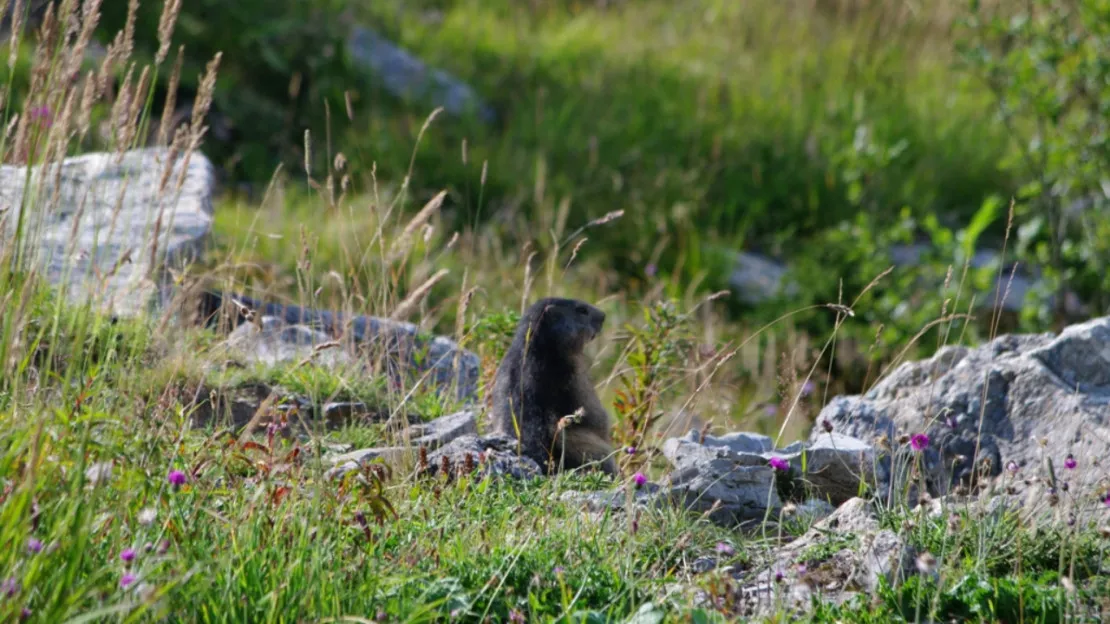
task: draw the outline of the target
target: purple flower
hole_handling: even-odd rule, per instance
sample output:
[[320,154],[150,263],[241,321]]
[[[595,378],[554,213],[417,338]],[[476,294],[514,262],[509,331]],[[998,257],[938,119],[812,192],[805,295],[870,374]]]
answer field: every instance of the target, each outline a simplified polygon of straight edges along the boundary
[[735,554],[735,550],[730,544],[723,542],[717,542],[715,549],[717,553],[728,556]]
[[803,383],[800,393],[804,397],[810,395],[815,390],[815,386],[814,381],[808,380]]
[[565,569],[561,566],[555,566],[553,569],[553,573],[556,575],[562,575],[565,573]]
[[653,263],[649,263],[645,268],[645,272],[646,276],[650,278],[655,276],[657,272],[657,266]]
[[634,455],[636,452],[636,447],[632,446],[628,446],[625,450],[628,455]]
[[642,487],[647,481],[647,477],[640,472],[638,472],[632,477],[637,487]]
[[785,576],[782,570],[776,570],[774,577],[775,582],[780,583],[782,582]]
[[834,430],[834,426],[830,420],[826,419],[822,419],[822,425],[823,429],[828,433],[832,433]]
[[29,608],[25,607],[24,606],[21,610],[21,617],[24,621],[30,618],[32,614],[32,612]]
[[1069,470],[1074,470],[1077,466],[1077,462],[1070,452],[1065,459],[1064,466]]
[[170,547],[170,543],[168,539],[163,539],[159,544],[157,552],[159,555],[163,555],[167,553]]
[[1011,474],[1015,474],[1019,472],[1020,468],[1017,463],[1011,460],[1007,465],[1007,469]]
[[509,621],[516,623],[521,623],[526,621],[524,615],[516,609],[511,609],[509,616]]
[[912,436],[910,442],[911,447],[916,451],[922,451],[929,446],[929,437],[923,433],[919,433]]
[[787,461],[780,457],[772,457],[769,461],[769,465],[776,470],[784,472],[790,469],[790,465]]
[[130,548],[126,548],[120,553],[120,557],[123,562],[129,563],[133,561],[136,555],[136,551]]
[[43,545],[41,541],[35,538],[30,538],[27,543],[27,550],[33,554],[36,554],[42,551]]
[[125,588],[129,586],[135,582],[136,577],[133,573],[127,572],[121,577],[120,582],[120,587]]
[[29,112],[29,115],[32,120],[39,121],[46,127],[50,127],[52,122],[51,117],[51,111],[47,106],[33,107]]
[[172,485],[176,486],[180,486],[185,484],[187,479],[186,475],[181,471],[174,469],[169,472],[168,476],[168,480]]
[[767,403],[763,409],[766,416],[771,417],[775,416],[778,411],[778,406],[771,403]]
[[19,582],[13,577],[12,577],[5,580],[0,586],[0,593],[1,593],[8,598],[11,598],[18,594],[20,587]]
[[803,563],[797,565],[797,572],[799,576],[801,576],[805,575],[807,571],[807,566]]

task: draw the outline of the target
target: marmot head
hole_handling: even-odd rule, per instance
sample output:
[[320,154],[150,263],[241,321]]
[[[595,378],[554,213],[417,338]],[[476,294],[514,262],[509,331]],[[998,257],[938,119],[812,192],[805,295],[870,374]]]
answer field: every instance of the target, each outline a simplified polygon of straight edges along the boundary
[[601,331],[605,318],[604,312],[589,304],[578,300],[562,298],[545,298],[537,301],[530,306],[521,320],[520,329],[529,333],[529,339],[544,344],[545,348],[554,349],[566,356],[572,356],[582,352],[586,344],[595,338]]

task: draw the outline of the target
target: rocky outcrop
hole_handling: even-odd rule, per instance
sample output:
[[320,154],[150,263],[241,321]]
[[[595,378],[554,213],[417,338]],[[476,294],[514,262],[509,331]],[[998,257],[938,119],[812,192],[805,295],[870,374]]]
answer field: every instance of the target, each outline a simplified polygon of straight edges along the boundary
[[[1018,467],[1033,467],[1050,459],[1058,469],[1070,454],[1087,465],[1110,454],[1110,316],[1066,328],[1061,334],[1005,335],[977,348],[947,347],[924,361],[904,363],[864,395],[836,397],[821,411],[813,439],[822,434],[825,421],[837,432],[868,440],[880,436],[897,457],[920,452],[931,495],[944,494],[960,483],[971,483],[978,474],[998,475],[1011,461]],[[905,439],[913,434],[925,434],[929,442],[917,451]]]
[[5,248],[21,239],[24,257],[34,262],[51,285],[74,303],[91,302],[117,316],[132,316],[147,311],[157,303],[166,268],[179,268],[194,259],[205,248],[213,221],[212,196],[216,178],[211,164],[199,151],[170,160],[170,152],[162,147],[117,153],[92,153],[33,168],[0,166],[0,220]]

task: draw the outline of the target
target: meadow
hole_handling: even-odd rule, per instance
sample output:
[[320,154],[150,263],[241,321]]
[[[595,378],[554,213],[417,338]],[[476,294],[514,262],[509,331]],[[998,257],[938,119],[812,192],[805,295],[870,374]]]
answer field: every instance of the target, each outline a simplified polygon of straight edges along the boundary
[[[247,366],[227,360],[219,335],[161,316],[117,319],[56,292],[24,252],[36,239],[13,223],[0,255],[0,621],[383,621],[731,621],[736,615],[733,570],[753,569],[786,539],[806,532],[809,519],[744,534],[669,508],[588,513],[560,496],[568,491],[634,487],[633,474],[661,475],[660,442],[692,421],[713,431],[761,431],[786,442],[807,437],[819,409],[835,394],[868,388],[900,362],[957,342],[977,343],[1006,327],[1043,332],[1062,323],[1043,291],[1013,320],[987,309],[970,321],[950,316],[1004,277],[999,266],[969,272],[965,264],[979,245],[1038,268],[1052,288],[1073,287],[1096,312],[1102,304],[1105,218],[1096,210],[1064,224],[1061,205],[1097,187],[1101,124],[1089,113],[1000,107],[999,100],[1040,84],[1019,57],[977,73],[972,52],[992,33],[960,2],[688,2],[427,0],[349,7],[340,2],[143,3],[57,2],[35,30],[24,27],[30,5],[12,1],[11,35],[0,51],[5,127],[0,150],[5,165],[53,162],[67,154],[155,145],[207,155],[221,171],[211,250],[178,279],[279,301],[405,320],[475,351],[482,360],[481,398],[523,306],[541,296],[581,297],[604,309],[609,320],[591,351],[594,379],[626,454],[617,483],[589,473],[528,482],[416,477],[408,467],[379,465],[356,480],[329,480],[324,458],[332,449],[397,443],[396,428],[377,423],[291,431],[273,427],[246,438],[220,426],[194,427],[197,393],[227,394],[261,381],[288,389],[317,404],[350,399],[425,421],[460,409],[459,402],[419,387],[396,387],[322,364]],[[1108,515],[1065,513],[1099,487],[1100,469],[1083,465],[1051,522],[1029,525],[1017,514],[984,514],[976,502],[934,517],[907,503],[879,509],[880,521],[922,554],[919,574],[843,605],[818,601],[804,616],[781,609],[772,621],[1095,621],[1108,610]],[[496,108],[495,123],[449,117],[430,104],[392,99],[342,55],[335,24],[362,19],[431,63],[465,78]],[[1084,0],[1067,24],[1090,36],[1091,46],[1011,20],[1011,36],[1036,41],[1075,88],[1094,89],[1104,2]],[[753,307],[729,294],[730,252],[743,248],[790,259],[801,290]],[[918,265],[887,272],[891,244],[924,240],[931,254]],[[1021,164],[1030,127],[1050,150],[1034,180]],[[106,45],[104,56],[85,55],[95,40]]]

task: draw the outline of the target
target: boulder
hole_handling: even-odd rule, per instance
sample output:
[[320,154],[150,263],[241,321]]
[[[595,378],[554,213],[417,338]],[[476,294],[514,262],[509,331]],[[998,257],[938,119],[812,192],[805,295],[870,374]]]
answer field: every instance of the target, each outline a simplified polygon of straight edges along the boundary
[[[893,449],[896,462],[920,454],[930,495],[944,495],[961,483],[973,483],[980,474],[997,475],[1011,461],[1019,467],[1038,468],[1040,462],[1051,460],[1059,470],[1069,453],[1086,466],[1110,454],[1110,317],[1103,317],[1066,328],[1061,334],[1003,335],[977,348],[949,346],[927,360],[904,363],[864,395],[835,397],[822,411],[812,435],[814,440],[825,432],[825,421],[837,432],[865,439],[880,437]],[[924,433],[930,438],[927,447],[918,452],[908,447],[905,436]]]
[[429,67],[418,58],[389,41],[374,31],[362,26],[354,26],[348,45],[350,56],[370,71],[375,82],[380,83],[388,93],[404,100],[423,100],[435,106],[442,107],[447,113],[458,116],[474,112],[485,123],[495,122],[496,117],[493,109],[481,100],[473,88],[445,71]]
[[167,275],[165,268],[179,268],[193,259],[205,248],[213,221],[212,197],[215,185],[214,168],[199,150],[170,160],[170,151],[162,147],[115,153],[91,153],[36,167],[0,166],[0,227],[5,248],[14,243],[18,230],[25,258],[34,262],[48,282],[73,303],[90,302],[116,316],[134,316],[155,306]]
[[[800,499],[813,498],[838,504],[859,494],[866,484],[872,484],[882,478],[881,465],[872,447],[857,439],[835,433],[818,436],[810,445],[798,442],[782,449],[774,449],[770,437],[749,433],[734,433],[721,436],[701,436],[693,429],[685,437],[668,439],[663,446],[663,453],[674,468],[668,477],[670,497],[692,510],[708,512],[710,519],[723,524],[748,524],[762,521],[765,517],[777,518],[785,495]],[[787,470],[777,470],[769,465],[772,458],[782,459]]]
[[802,536],[771,553],[769,561],[751,566],[735,575],[739,583],[737,606],[738,614],[745,617],[765,617],[781,609],[798,612],[807,611],[815,594],[819,594],[822,602],[840,603],[860,593],[872,593],[878,590],[881,579],[895,585],[913,571],[914,554],[899,534],[888,529],[882,529],[871,505],[863,499],[853,497],[830,515],[814,525]]
[[[480,368],[478,354],[461,348],[449,337],[425,335],[415,324],[370,316],[347,314],[295,305],[261,301],[238,294],[204,292],[200,294],[199,312],[208,325],[217,328],[225,326],[225,320],[234,328],[228,336],[227,347],[248,362],[268,365],[299,362],[311,357],[316,363],[334,367],[371,366],[382,365],[395,387],[411,388],[415,382],[427,384],[438,391],[454,391],[457,400],[470,401],[476,397]],[[247,311],[259,318],[250,320]]]
[[448,471],[448,477],[469,471],[480,476],[503,476],[519,479],[530,479],[542,477],[544,473],[535,461],[518,453],[517,440],[511,436],[497,435],[481,437],[474,434],[467,434],[428,454],[426,474],[440,475],[445,466]]

